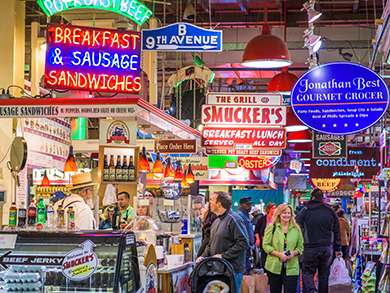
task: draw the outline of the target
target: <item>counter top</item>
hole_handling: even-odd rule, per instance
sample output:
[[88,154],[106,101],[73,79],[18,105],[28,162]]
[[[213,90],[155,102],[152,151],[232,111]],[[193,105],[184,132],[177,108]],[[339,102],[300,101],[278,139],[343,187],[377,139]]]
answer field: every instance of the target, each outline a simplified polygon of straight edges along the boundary
[[202,237],[202,234],[201,233],[197,233],[195,234],[179,234],[179,236],[178,234],[179,238],[197,238]]
[[161,274],[167,274],[178,271],[185,269],[187,269],[189,267],[194,266],[194,262],[188,262],[179,266],[170,267],[164,266],[164,267],[157,270],[158,273]]

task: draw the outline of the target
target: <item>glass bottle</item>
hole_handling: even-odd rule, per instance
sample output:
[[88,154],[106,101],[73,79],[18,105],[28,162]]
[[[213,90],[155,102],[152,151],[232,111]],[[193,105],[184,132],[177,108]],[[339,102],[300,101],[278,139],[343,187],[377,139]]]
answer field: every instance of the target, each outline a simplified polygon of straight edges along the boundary
[[18,226],[20,229],[24,229],[26,226],[26,220],[27,212],[26,208],[23,207],[24,206],[24,202],[21,202],[22,207],[20,208],[18,210]]
[[109,181],[113,182],[114,180],[115,182],[115,170],[114,161],[114,157],[112,154],[110,157],[109,174]]
[[46,208],[43,201],[43,198],[40,198],[39,201],[37,209],[37,223],[40,224],[44,225],[46,222]]
[[62,205],[59,205],[57,211],[57,228],[60,229],[64,229],[65,227],[65,212]]
[[54,229],[55,227],[55,216],[54,207],[51,201],[50,202],[46,210],[47,215],[46,220],[47,228],[50,229]]
[[129,173],[129,180],[130,182],[134,182],[135,180],[135,167],[133,161],[133,157],[131,156],[130,155],[129,171],[128,169]]
[[122,181],[122,171],[121,158],[119,154],[117,157],[117,163],[115,169],[115,181]]
[[114,208],[114,212],[112,216],[112,229],[115,230],[119,230],[120,228],[120,215],[118,203],[116,203]]
[[13,202],[9,210],[9,225],[11,228],[15,228],[17,224],[17,210],[15,202]]
[[122,171],[122,181],[129,181],[129,168],[127,164],[127,156],[124,156],[123,160]]
[[104,155],[104,160],[103,175],[103,181],[109,181],[109,169],[107,155]]
[[30,204],[28,208],[28,226],[30,227],[34,227],[36,223],[37,212],[37,208],[35,204],[34,200],[31,200]]
[[68,230],[75,230],[75,213],[72,206],[69,206],[67,213],[68,214],[67,229]]

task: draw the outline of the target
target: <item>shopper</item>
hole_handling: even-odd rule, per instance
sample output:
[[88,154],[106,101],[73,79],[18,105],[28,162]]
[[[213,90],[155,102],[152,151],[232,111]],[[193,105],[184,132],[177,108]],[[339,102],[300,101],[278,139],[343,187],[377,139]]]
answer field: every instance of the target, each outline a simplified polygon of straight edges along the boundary
[[284,286],[284,293],[295,293],[296,291],[299,272],[299,268],[298,255],[302,254],[303,250],[303,237],[300,229],[293,217],[294,213],[293,209],[289,203],[283,203],[277,207],[277,208],[272,219],[272,223],[266,227],[263,242],[263,248],[267,255],[265,266],[269,280],[270,288],[271,293],[281,293]]
[[[328,293],[328,282],[331,264],[333,256],[333,251],[335,251],[337,256],[342,256],[340,230],[338,218],[333,209],[329,206],[323,203],[323,192],[319,189],[313,189],[310,200],[297,216],[296,220],[303,232],[304,242],[303,267],[303,279],[308,293],[316,292],[323,293]],[[318,291],[315,286],[314,281],[314,276],[318,269]]]
[[[75,217],[75,225],[77,229],[84,230],[93,230],[97,229],[97,225],[96,225],[92,210],[86,203],[92,197],[96,183],[93,183],[90,171],[85,173],[82,173],[71,176],[72,186],[68,189],[72,194],[64,199],[57,201],[54,207],[55,207],[56,212],[59,205],[62,205],[66,215],[69,207],[72,206],[74,211]],[[57,212],[56,215],[57,218]]]
[[258,224],[259,219],[263,216],[262,215],[259,211],[258,208],[254,207],[253,206],[250,212],[250,213],[252,216],[252,221],[251,219],[252,225],[255,229],[257,222]]
[[200,257],[203,253],[208,243],[210,238],[210,234],[211,226],[213,222],[216,218],[216,216],[210,209],[210,205],[211,204],[207,203],[201,212],[201,219],[202,239],[201,246],[198,251],[197,256],[198,257]]
[[140,205],[140,203],[138,203],[137,206],[137,216],[149,216],[150,218],[150,214],[149,207],[148,205]]
[[122,221],[123,220],[127,223],[129,223],[132,218],[134,213],[133,208],[130,204],[130,196],[128,192],[124,191],[123,191],[118,194],[118,202],[120,209],[122,217]]
[[262,243],[266,226],[270,224],[276,208],[276,204],[271,202],[266,205],[265,211],[266,215],[262,216],[257,223],[254,233],[255,233],[256,241],[256,246],[259,247],[260,251],[260,259],[258,267],[260,268],[264,268],[265,263],[267,255],[264,251]]
[[336,214],[337,213],[341,210],[341,207],[339,203],[336,203],[332,205],[332,207]]
[[209,242],[205,250],[201,256],[197,258],[196,263],[198,263],[205,257],[211,256],[225,259],[231,263],[234,268],[237,292],[240,292],[241,285],[245,268],[245,257],[248,246],[248,237],[243,219],[241,217],[231,210],[232,200],[230,195],[227,192],[219,191],[213,193],[212,199],[210,203],[210,210],[218,216],[211,225],[210,238]]
[[348,220],[345,216],[345,212],[343,210],[339,210],[337,213],[340,227],[341,241],[343,258],[345,259],[349,258],[349,236],[351,232],[351,228],[350,224]]
[[99,224],[99,229],[108,229],[112,228],[112,217],[114,213],[115,204],[112,204],[105,208],[105,209],[102,215],[101,216],[101,220]]

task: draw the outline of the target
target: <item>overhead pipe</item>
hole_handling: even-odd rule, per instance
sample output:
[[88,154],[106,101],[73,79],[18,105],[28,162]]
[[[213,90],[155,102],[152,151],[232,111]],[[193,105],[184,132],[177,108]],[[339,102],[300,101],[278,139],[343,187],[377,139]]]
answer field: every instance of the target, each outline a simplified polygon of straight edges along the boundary
[[372,68],[375,66],[375,62],[379,48],[379,47],[381,44],[382,39],[387,29],[389,23],[390,17],[390,13],[387,13],[387,14],[379,32],[378,36],[374,45],[374,49],[372,55],[372,57],[369,64],[370,66],[368,67]]

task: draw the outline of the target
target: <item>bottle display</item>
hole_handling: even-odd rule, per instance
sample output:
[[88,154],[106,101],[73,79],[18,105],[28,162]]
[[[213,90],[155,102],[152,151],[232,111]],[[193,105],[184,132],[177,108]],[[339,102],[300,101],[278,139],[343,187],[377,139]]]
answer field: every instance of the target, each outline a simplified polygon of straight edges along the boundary
[[135,169],[133,161],[133,157],[131,155],[130,157],[129,168],[128,173],[129,171],[129,180],[130,182],[134,182],[135,180]]
[[122,181],[127,182],[125,181],[129,181],[129,168],[127,164],[127,156],[125,155],[123,159],[122,172]]
[[67,213],[68,217],[67,226],[67,230],[75,230],[75,213],[72,206],[69,206]]
[[115,167],[115,181],[122,181],[122,171],[121,158],[119,154],[117,157],[117,163]]
[[66,228],[65,227],[65,212],[62,205],[59,205],[57,211],[57,218],[58,216],[57,223],[57,228],[62,229]]
[[103,175],[103,181],[109,181],[109,169],[107,155],[104,155],[104,160]]
[[[18,209],[18,227],[21,229],[25,228],[26,226],[27,211],[26,208],[23,207]],[[24,206],[24,202],[21,202],[22,206]]]
[[42,197],[39,201],[37,209],[37,223],[40,224],[44,225],[46,222],[46,208],[44,204]]
[[46,210],[47,210],[46,216],[46,220],[47,228],[52,229],[54,229],[56,225],[55,224],[55,212],[54,207],[51,201],[50,202]]
[[17,223],[17,210],[15,202],[13,202],[9,210],[9,226],[12,227],[16,227]]
[[28,208],[28,218],[27,223],[29,227],[34,227],[36,223],[37,213],[37,208],[34,201],[35,200],[31,200],[30,204]]
[[120,213],[118,203],[116,203],[114,208],[114,212],[112,216],[112,229],[115,230],[119,230],[120,228]]
[[115,170],[114,161],[114,157],[112,154],[110,157],[109,174],[109,181],[111,182],[115,181]]

